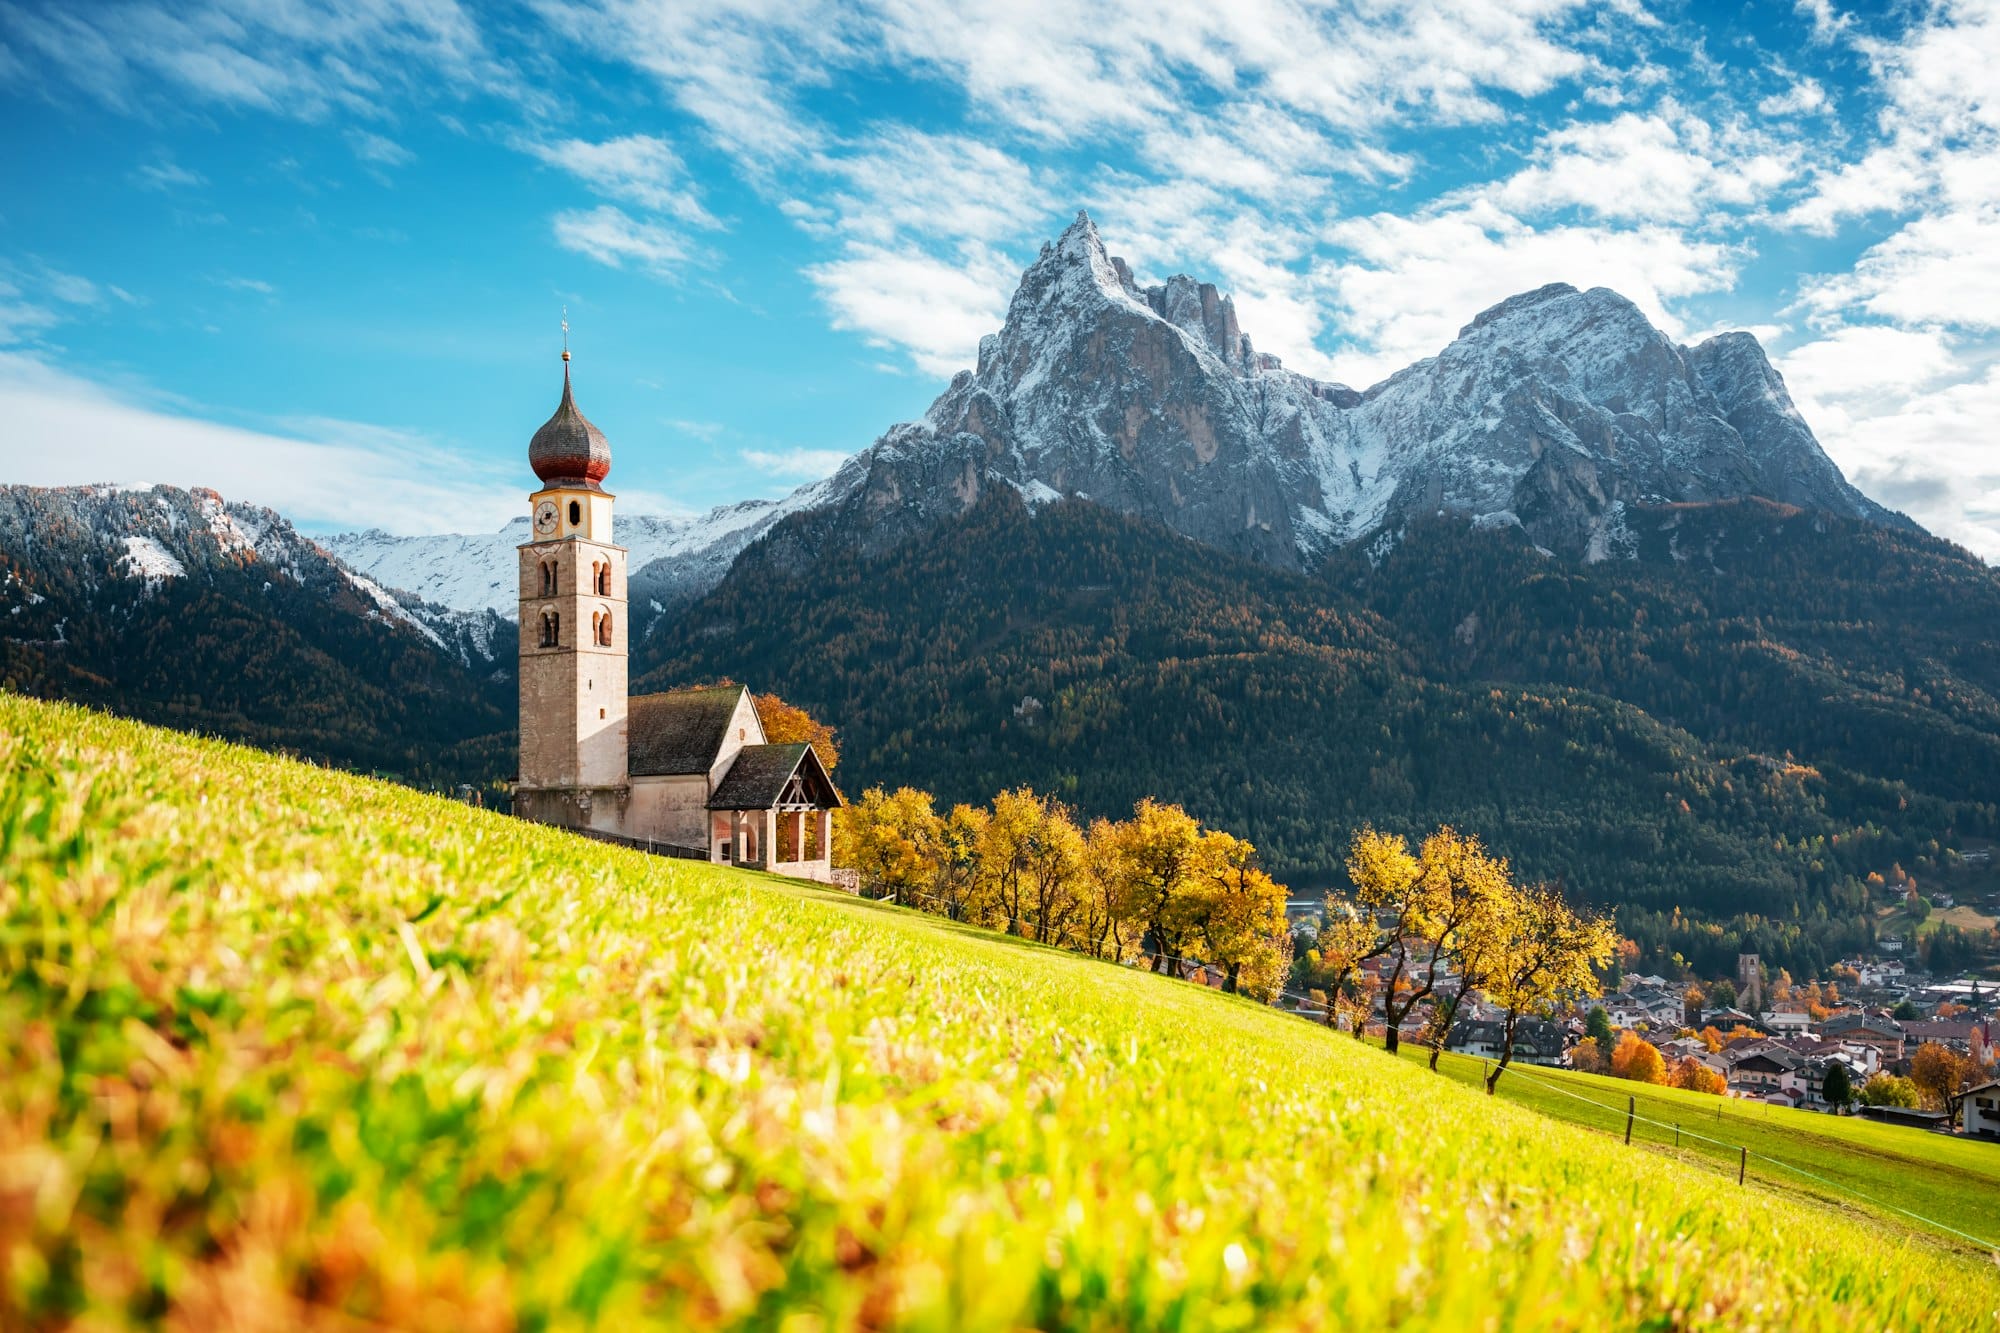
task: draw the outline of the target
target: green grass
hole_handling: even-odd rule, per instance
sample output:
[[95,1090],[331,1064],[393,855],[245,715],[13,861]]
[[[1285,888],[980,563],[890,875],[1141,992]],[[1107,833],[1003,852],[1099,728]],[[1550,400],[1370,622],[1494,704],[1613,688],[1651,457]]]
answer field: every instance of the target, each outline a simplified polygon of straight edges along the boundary
[[1473,1091],[1284,1015],[1196,988],[748,874],[648,858],[388,786],[62,707],[0,699],[0,1327],[448,1328],[1112,1329],[1993,1327],[2000,1277],[1992,1262],[1624,1146]]
[[[1738,1147],[1749,1148],[1748,1176],[1783,1192],[1806,1196],[1948,1246],[1970,1249],[1964,1235],[2000,1246],[2000,1145],[1849,1117],[1839,1117],[1559,1069],[1517,1067],[1500,1080],[1499,1097],[1565,1121],[1624,1137],[1628,1096],[1636,1102],[1632,1142],[1735,1179],[1739,1168]],[[1462,1083],[1481,1086],[1486,1061],[1446,1052],[1439,1071]],[[1429,1052],[1405,1048],[1406,1057],[1423,1062]]]

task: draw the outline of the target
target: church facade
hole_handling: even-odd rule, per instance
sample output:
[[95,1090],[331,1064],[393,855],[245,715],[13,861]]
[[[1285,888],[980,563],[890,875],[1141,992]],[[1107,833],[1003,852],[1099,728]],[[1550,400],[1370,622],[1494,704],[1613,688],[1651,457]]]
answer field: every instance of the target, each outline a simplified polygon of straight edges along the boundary
[[628,844],[829,881],[834,814],[842,801],[810,745],[769,743],[748,691],[740,685],[628,695],[627,551],[614,542],[613,496],[602,487],[612,465],[609,442],[575,405],[565,349],[563,392],[556,412],[530,442],[529,461],[542,485],[530,496],[531,536],[518,549],[520,742],[513,810],[524,817]]

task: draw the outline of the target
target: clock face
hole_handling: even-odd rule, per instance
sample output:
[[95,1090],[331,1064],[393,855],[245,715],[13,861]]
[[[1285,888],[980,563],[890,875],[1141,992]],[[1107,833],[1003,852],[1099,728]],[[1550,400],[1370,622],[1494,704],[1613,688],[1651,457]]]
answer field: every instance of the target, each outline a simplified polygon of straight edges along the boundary
[[555,531],[558,521],[558,508],[552,499],[544,499],[537,506],[534,517],[535,530],[539,533],[548,534]]

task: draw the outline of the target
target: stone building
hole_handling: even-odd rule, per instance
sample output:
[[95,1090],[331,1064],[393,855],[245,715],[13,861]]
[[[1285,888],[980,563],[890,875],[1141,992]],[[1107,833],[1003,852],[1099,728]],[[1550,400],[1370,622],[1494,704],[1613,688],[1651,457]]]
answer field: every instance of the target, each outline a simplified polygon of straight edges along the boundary
[[843,802],[809,744],[769,744],[747,689],[730,686],[628,696],[627,552],[613,540],[613,496],[602,487],[612,465],[608,440],[575,406],[565,349],[563,391],[556,413],[532,436],[528,460],[542,484],[530,497],[532,538],[518,547],[520,742],[514,809],[524,817],[631,844],[828,881],[834,812]]

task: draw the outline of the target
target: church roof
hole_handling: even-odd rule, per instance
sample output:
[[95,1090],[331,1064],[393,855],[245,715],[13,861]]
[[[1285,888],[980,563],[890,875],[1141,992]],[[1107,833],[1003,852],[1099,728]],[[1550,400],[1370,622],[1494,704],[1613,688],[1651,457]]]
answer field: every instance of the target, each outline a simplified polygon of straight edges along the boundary
[[706,775],[722,748],[743,687],[731,685],[631,696],[628,700],[628,772],[633,776]]
[[714,810],[764,810],[778,804],[795,775],[800,777],[813,804],[837,809],[842,803],[817,756],[808,743],[746,745],[738,753],[728,772],[716,787],[707,805]]
[[546,484],[572,484],[596,489],[609,473],[612,453],[606,437],[577,408],[572,394],[568,359],[565,351],[563,389],[559,405],[552,417],[534,433],[529,448],[529,461],[537,476]]

